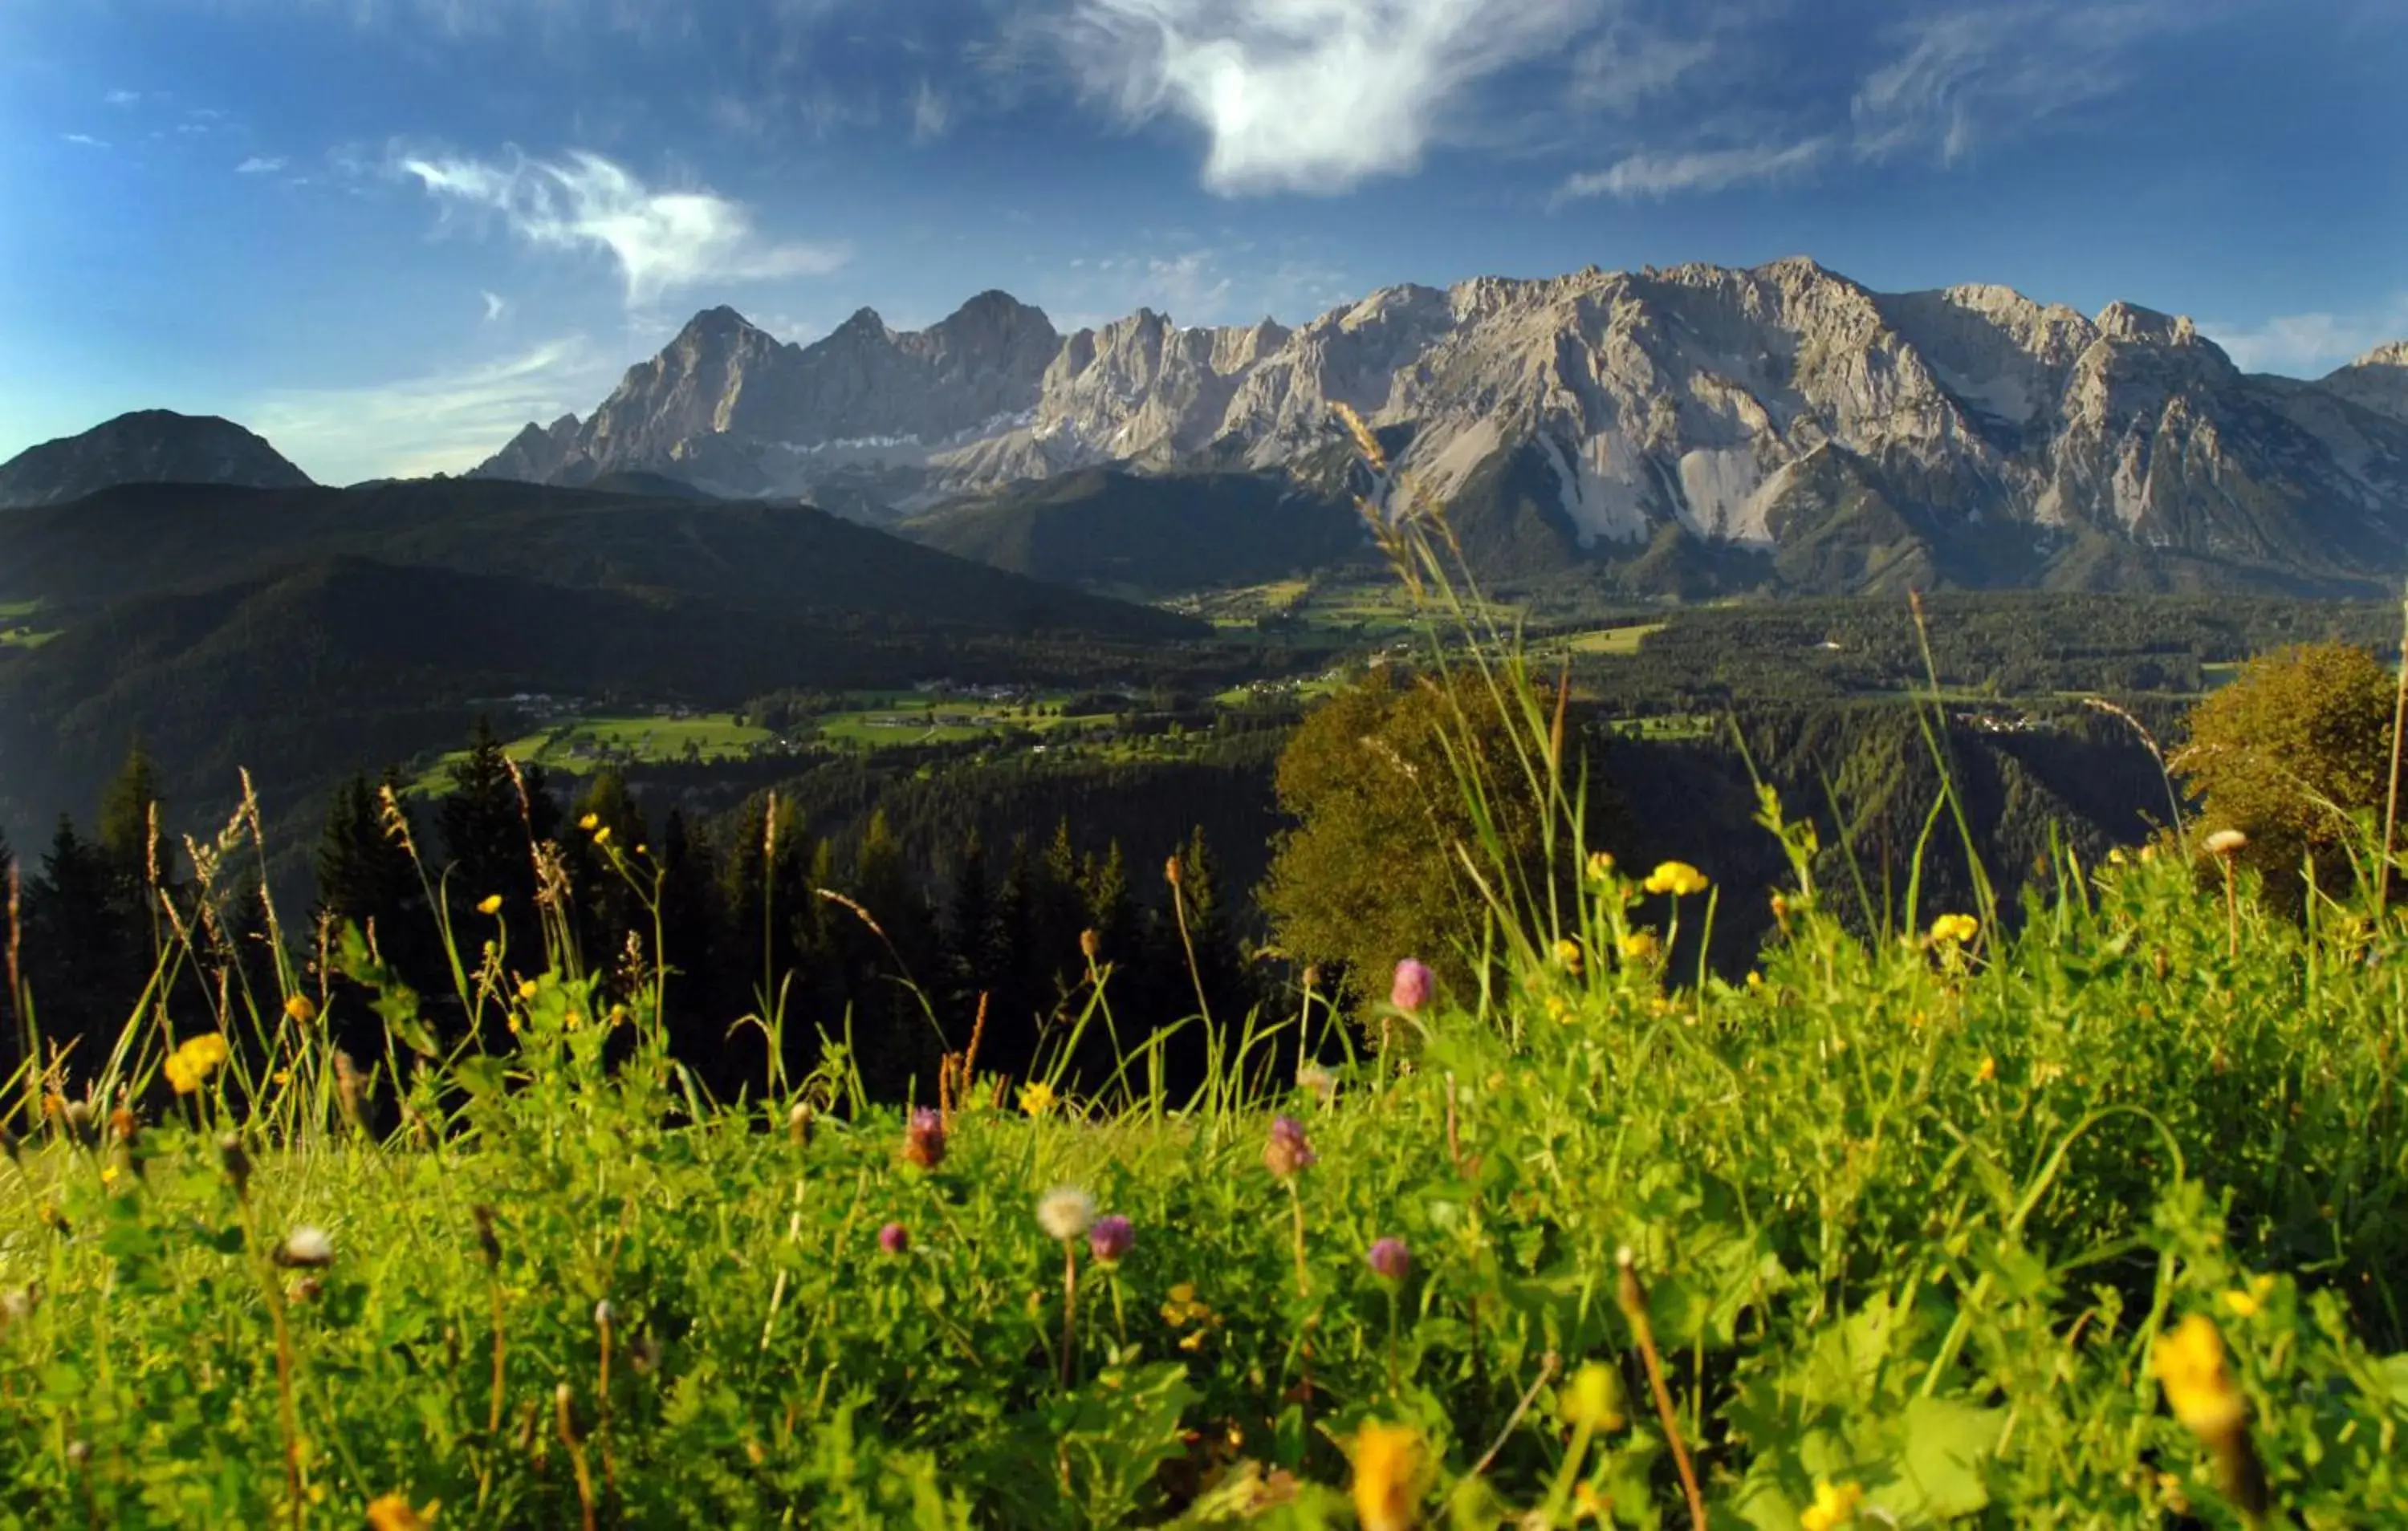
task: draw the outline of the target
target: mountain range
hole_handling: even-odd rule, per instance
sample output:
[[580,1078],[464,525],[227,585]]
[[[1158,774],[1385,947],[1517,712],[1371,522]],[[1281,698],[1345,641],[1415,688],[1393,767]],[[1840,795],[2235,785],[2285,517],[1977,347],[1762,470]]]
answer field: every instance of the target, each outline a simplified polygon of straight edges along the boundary
[[[1713,584],[1816,592],[1888,590],[1908,584],[2364,589],[2408,565],[2408,341],[2311,382],[2243,372],[2188,320],[2118,302],[2092,317],[1992,285],[1879,293],[1800,257],[1745,270],[1708,265],[1386,288],[1298,326],[1182,327],[1153,309],[1063,336],[1039,310],[991,291],[924,331],[896,331],[867,308],[808,347],[777,340],[726,307],[705,310],[588,415],[529,425],[475,473],[566,485],[625,472],[663,476],[722,496],[793,496],[963,548],[1015,547],[1025,573],[1093,580],[1074,537],[1025,535],[1039,484],[1109,468],[1115,479],[1068,501],[1090,523],[1117,505],[1163,507],[1162,479],[1262,479],[1321,525],[1360,494],[1393,510],[1404,481],[1450,507],[1508,573],[1680,568]],[[1342,403],[1380,431],[1401,473],[1376,479],[1361,472],[1332,413]],[[1215,507],[1254,500],[1193,494],[1176,498],[1182,544],[1216,536]],[[1187,559],[1121,564],[1124,585],[1175,583]],[[1025,555],[1048,539],[1069,550],[1067,563]],[[982,507],[1024,529],[975,530]]]

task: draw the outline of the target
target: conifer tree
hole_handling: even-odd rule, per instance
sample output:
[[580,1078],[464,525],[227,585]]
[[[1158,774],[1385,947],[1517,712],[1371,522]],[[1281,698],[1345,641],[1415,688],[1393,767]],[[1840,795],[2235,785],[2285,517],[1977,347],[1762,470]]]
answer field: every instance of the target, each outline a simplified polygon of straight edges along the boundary
[[25,891],[23,955],[34,1019],[50,1054],[65,1053],[76,1075],[86,1079],[102,1065],[126,1022],[149,968],[122,897],[122,877],[103,846],[79,835],[68,816],[61,816],[39,873]]

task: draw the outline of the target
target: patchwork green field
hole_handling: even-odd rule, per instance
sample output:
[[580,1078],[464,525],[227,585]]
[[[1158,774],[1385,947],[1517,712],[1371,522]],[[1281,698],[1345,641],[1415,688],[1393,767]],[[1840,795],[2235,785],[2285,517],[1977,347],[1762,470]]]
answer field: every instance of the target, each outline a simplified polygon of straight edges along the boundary
[[[775,737],[767,729],[738,722],[733,713],[691,715],[611,715],[569,719],[510,740],[503,747],[510,759],[574,776],[589,774],[609,765],[691,760],[711,761],[740,757]],[[412,790],[427,794],[441,790],[451,767],[466,756],[466,750],[448,752],[421,773]]]

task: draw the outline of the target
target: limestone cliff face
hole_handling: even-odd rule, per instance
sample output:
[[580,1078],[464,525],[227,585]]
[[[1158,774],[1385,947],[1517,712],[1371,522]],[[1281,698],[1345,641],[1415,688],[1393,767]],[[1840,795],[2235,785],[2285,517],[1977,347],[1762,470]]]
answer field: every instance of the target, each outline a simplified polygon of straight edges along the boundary
[[1346,403],[1399,443],[1399,462],[1426,492],[1445,497],[1504,455],[1544,464],[1562,522],[1581,546],[1639,545],[1669,522],[1713,538],[1773,549],[1867,495],[1924,529],[2025,526],[2039,543],[2089,536],[2203,558],[2329,569],[2408,564],[2408,344],[2385,349],[2315,384],[2244,375],[2187,320],[2118,302],[2093,318],[1992,285],[1878,294],[1802,258],[1745,270],[1706,265],[1388,288],[1302,324],[1183,328],[1151,309],[1062,337],[1039,311],[990,292],[927,331],[896,333],[866,310],[809,348],[781,344],[723,308],[698,316],[659,357],[636,368],[589,421],[529,429],[480,471],[566,482],[619,467],[673,472],[723,494],[874,493],[897,509],[1103,464],[1164,473],[1197,465],[1297,473],[1331,458],[1333,405]]
[[119,484],[150,482],[211,483],[267,488],[308,487],[312,480],[260,436],[239,425],[217,417],[194,417],[165,410],[144,410],[122,415],[81,434],[38,445],[0,465],[0,508],[65,503]]

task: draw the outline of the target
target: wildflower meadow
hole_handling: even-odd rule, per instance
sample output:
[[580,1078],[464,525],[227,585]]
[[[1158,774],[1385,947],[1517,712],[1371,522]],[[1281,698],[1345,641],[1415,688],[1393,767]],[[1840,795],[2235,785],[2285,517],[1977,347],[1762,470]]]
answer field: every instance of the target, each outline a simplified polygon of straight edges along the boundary
[[[1555,816],[1542,877],[1515,879],[1461,848],[1490,900],[1469,990],[1410,957],[1354,1007],[1308,981],[1283,1014],[1117,1015],[1110,956],[1091,950],[1082,1028],[1116,1038],[1109,1078],[982,1070],[978,1035],[956,1038],[931,1099],[867,1099],[847,1036],[824,1037],[813,1072],[710,1099],[665,1044],[676,954],[589,967],[550,906],[546,951],[523,957],[447,930],[473,1040],[444,1044],[359,930],[281,965],[279,992],[226,993],[216,1015],[138,1014],[88,1090],[16,1079],[0,1193],[0,1526],[2363,1526],[2408,1519],[2408,1329],[2398,1282],[2408,1266],[2408,932],[2376,892],[2313,897],[2300,919],[2262,907],[2229,857],[2183,836],[2104,866],[2060,854],[2016,908],[1926,909],[1869,930],[1817,879],[1814,830],[1762,804],[1792,870],[1779,888],[1724,886],[1710,865],[1626,867],[1579,843],[1556,694],[1476,629],[1436,661],[1466,666],[1528,723],[1518,758]],[[1779,932],[1742,979],[1710,970],[1695,937],[1736,899],[1771,900]],[[1211,1068],[1193,1092],[1166,1085],[1161,1038],[1182,1026],[1211,1037]],[[379,1048],[355,1057],[330,1029],[343,1005],[370,1012]],[[640,895],[650,874],[634,849],[600,845]]]

